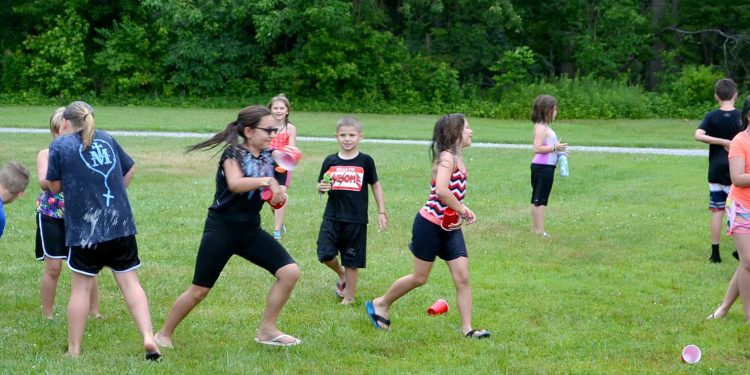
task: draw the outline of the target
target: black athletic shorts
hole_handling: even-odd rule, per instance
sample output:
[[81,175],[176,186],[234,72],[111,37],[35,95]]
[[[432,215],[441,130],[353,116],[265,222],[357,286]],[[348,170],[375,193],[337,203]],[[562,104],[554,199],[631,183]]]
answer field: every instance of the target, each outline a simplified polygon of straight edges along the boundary
[[54,259],[65,259],[68,255],[68,249],[65,245],[65,234],[64,219],[60,218],[54,218],[37,212],[36,224],[37,222],[35,251],[36,259],[42,261],[46,257]]
[[317,249],[318,261],[323,262],[330,261],[340,254],[341,258],[341,263],[344,267],[355,268],[366,268],[366,260],[367,224],[342,222],[327,219],[323,219],[320,228],[317,244]]
[[138,249],[135,235],[131,235],[118,238],[86,247],[74,246],[69,248],[68,266],[72,271],[89,276],[96,276],[101,270],[105,266],[111,269],[115,272],[125,272],[134,270],[140,267],[141,263],[138,254]]
[[531,203],[535,206],[547,206],[549,196],[550,195],[554,179],[555,165],[535,164],[532,163],[530,168],[531,170],[531,180],[532,192]]
[[468,257],[464,238],[461,230],[446,231],[440,226],[429,221],[417,213],[413,223],[412,234],[412,239],[409,247],[415,257],[424,261],[433,262],[437,256],[446,261],[454,260],[460,257]]
[[273,275],[281,268],[295,262],[283,246],[269,234],[258,227],[254,228],[248,228],[246,223],[226,222],[217,217],[214,213],[209,213],[205,223],[204,230],[197,256],[193,280],[194,285],[212,288],[232,255],[237,255],[265,269]]

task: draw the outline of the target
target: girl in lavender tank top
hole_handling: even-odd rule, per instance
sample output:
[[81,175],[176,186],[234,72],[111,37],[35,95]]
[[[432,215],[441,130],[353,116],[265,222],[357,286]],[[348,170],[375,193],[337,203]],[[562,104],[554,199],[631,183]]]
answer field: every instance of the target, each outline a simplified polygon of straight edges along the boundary
[[531,184],[532,188],[531,211],[533,226],[533,232],[538,235],[548,236],[544,226],[544,213],[554,180],[554,173],[558,160],[558,152],[565,152],[567,148],[567,143],[560,143],[555,131],[550,127],[557,114],[557,106],[556,99],[549,95],[540,95],[535,99],[532,110],[531,119],[534,124],[534,134],[533,147],[535,154],[531,164]]

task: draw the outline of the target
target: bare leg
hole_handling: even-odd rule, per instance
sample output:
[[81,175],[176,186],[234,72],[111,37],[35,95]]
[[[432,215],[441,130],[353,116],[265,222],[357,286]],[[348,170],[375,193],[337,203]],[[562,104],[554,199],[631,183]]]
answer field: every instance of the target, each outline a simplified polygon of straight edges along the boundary
[[746,321],[750,322],[750,234],[742,234],[734,233],[733,238],[736,246],[739,253],[740,263],[737,270],[737,284],[740,296],[743,303],[743,309]]
[[344,298],[341,303],[347,305],[354,303],[355,299],[355,295],[358,279],[358,269],[356,268],[345,267],[345,275],[346,287],[345,289]]
[[338,277],[336,288],[336,295],[340,298],[345,298],[345,287],[343,293],[340,286],[346,286],[345,273],[344,267],[339,263],[338,257],[335,257],[329,261],[322,262],[325,265],[336,273]]
[[739,265],[738,268],[730,281],[726,292],[723,300],[721,304],[712,314],[707,317],[708,320],[714,319],[718,319],[722,318],[726,315],[733,304],[739,296],[738,281],[740,270],[739,272]]
[[[376,314],[388,320],[390,306],[397,300],[412,290],[423,285],[427,282],[430,273],[434,263],[421,260],[415,257],[413,263],[413,272],[396,280],[384,295],[373,299],[373,305]],[[381,328],[386,329],[389,327],[381,325]]]
[[719,244],[721,239],[721,232],[725,211],[722,210],[718,211],[711,211],[710,238],[712,244]]
[[71,296],[68,303],[68,355],[74,357],[80,356],[82,340],[86,326],[87,314],[89,310],[90,296],[91,290],[95,282],[96,278],[75,272],[72,272],[71,287]]
[[44,272],[41,282],[40,291],[42,306],[42,311],[45,318],[49,319],[53,319],[54,315],[54,304],[56,293],[57,284],[61,270],[62,259],[56,259],[45,257],[44,260]]
[[462,332],[465,334],[472,329],[472,294],[469,281],[468,259],[465,257],[460,257],[458,258],[447,262],[449,268],[456,288],[457,303],[462,325]]
[[540,235],[544,235],[546,233],[544,228],[544,224],[545,206],[542,205],[538,206],[532,205],[531,210],[533,225],[533,230],[534,234]]
[[274,231],[278,231],[282,230],[285,216],[286,204],[280,208],[274,210],[274,221],[275,219],[274,227]]
[[98,276],[94,279],[94,284],[91,290],[90,299],[90,308],[88,313],[89,317],[97,318],[101,317],[99,309],[99,289]]
[[[289,264],[276,271],[275,275],[277,279],[269,291],[263,316],[256,334],[256,338],[260,340],[269,340],[277,337],[283,334],[277,327],[277,321],[281,311],[290,296],[293,289],[300,276],[300,271],[297,264]],[[298,340],[293,337],[286,337],[280,340],[282,343],[289,343]]]
[[156,335],[156,341],[161,346],[169,348],[173,348],[172,337],[176,328],[180,323],[201,301],[205,299],[211,289],[193,284],[183,293],[178,297],[171,309],[163,326]]
[[153,330],[146,293],[141,286],[135,271],[128,271],[126,272],[114,272],[114,277],[122,293],[139,332],[143,339],[143,343],[146,353],[158,353],[159,351],[153,334]]

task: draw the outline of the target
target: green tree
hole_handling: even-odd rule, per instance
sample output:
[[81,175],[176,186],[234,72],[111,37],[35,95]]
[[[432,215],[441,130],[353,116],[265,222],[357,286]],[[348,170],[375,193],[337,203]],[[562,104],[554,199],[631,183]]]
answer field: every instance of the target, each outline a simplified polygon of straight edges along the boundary
[[79,95],[87,91],[91,80],[90,76],[86,74],[85,42],[89,27],[88,23],[70,9],[62,16],[55,16],[53,26],[38,35],[28,37],[24,42],[28,55],[28,67],[23,71],[24,76],[31,85],[31,89],[36,90],[45,95],[51,96],[64,95]]

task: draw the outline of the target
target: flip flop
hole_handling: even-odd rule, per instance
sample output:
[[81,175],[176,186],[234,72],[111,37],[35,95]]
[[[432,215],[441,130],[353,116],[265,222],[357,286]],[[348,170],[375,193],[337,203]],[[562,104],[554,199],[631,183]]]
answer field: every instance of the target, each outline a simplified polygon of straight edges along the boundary
[[337,280],[336,285],[335,293],[336,297],[340,298],[344,298],[344,291],[346,287],[346,283],[345,282],[339,283]]
[[160,362],[162,358],[162,355],[158,352],[147,352],[145,356],[146,361]]
[[[302,343],[302,340],[287,334],[282,334],[271,339],[265,340],[258,339],[256,336],[255,341],[261,344],[275,346],[292,346],[297,345]],[[281,340],[287,337],[290,337],[296,339],[291,342],[284,342]]]
[[484,330],[476,330],[472,329],[465,334],[465,337],[470,338],[474,338],[478,339],[487,338],[491,335],[490,331]]
[[[371,300],[366,302],[366,310],[368,314],[370,320],[376,329],[383,330],[390,328],[391,322],[390,320],[383,317],[375,313],[373,302]],[[388,327],[384,328],[380,326],[379,322],[384,324]]]

